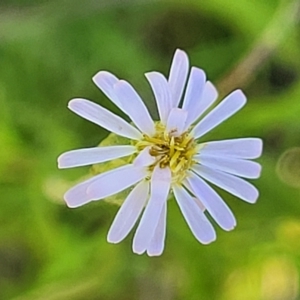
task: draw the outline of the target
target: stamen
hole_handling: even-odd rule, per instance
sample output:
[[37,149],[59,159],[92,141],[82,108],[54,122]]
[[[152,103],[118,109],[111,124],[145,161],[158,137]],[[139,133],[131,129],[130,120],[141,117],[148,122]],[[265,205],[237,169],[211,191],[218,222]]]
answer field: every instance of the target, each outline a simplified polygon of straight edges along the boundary
[[149,154],[157,158],[153,165],[149,166],[149,170],[152,171],[157,164],[161,168],[170,167],[172,174],[172,183],[180,183],[184,179],[186,175],[186,171],[195,163],[193,159],[194,154],[198,151],[198,145],[194,141],[193,137],[189,136],[188,131],[179,136],[174,136],[173,132],[166,132],[164,124],[158,123],[156,125],[156,131],[155,135],[150,137],[144,134],[144,140],[140,141],[136,145],[140,151],[147,146],[150,146]]
[[173,166],[174,165],[181,154],[181,152],[180,151],[176,151],[175,154],[171,157],[170,164],[171,169]]

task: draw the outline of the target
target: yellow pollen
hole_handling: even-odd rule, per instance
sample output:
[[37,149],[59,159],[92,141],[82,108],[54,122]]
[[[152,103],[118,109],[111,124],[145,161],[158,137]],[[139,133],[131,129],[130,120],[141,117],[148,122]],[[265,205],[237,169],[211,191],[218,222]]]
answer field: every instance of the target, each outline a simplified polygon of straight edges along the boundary
[[197,145],[192,136],[191,136],[186,132],[179,136],[173,136],[172,133],[165,132],[165,126],[160,123],[156,123],[156,131],[155,135],[151,137],[144,135],[143,140],[139,141],[136,145],[139,151],[143,150],[146,147],[150,147],[149,154],[157,158],[154,164],[150,165],[148,170],[152,170],[158,164],[161,168],[170,167],[172,174],[172,183],[180,183],[186,176],[186,172],[195,162],[193,159],[194,154],[197,152],[199,146]]

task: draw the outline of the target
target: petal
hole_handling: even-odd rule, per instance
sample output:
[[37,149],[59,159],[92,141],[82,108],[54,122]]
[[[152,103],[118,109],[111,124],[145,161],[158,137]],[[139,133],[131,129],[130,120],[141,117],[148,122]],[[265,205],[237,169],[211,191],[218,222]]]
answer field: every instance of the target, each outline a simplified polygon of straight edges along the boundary
[[166,230],[166,222],[167,202],[165,202],[162,209],[157,227],[156,228],[153,236],[147,249],[147,252],[148,256],[157,256],[161,255],[164,249]]
[[250,203],[255,203],[259,195],[258,191],[253,185],[246,181],[238,177],[209,168],[205,166],[199,165],[194,165],[192,169],[203,178],[228,192]]
[[154,94],[159,114],[161,120],[163,124],[166,124],[168,116],[172,107],[171,91],[170,90],[169,85],[166,79],[163,75],[158,72],[150,72],[145,74],[146,77],[150,84]]
[[194,201],[195,201],[197,205],[201,210],[202,211],[204,212],[206,209],[202,202],[197,198],[196,197],[192,197]]
[[121,105],[114,91],[114,86],[119,80],[117,77],[109,72],[105,71],[99,71],[93,78],[94,83],[95,83],[100,90],[117,106],[122,110]]
[[173,108],[170,113],[167,123],[166,130],[169,134],[170,132],[172,136],[178,136],[182,134],[185,127],[185,122],[188,114],[187,111],[184,110],[179,108]]
[[224,156],[240,158],[248,159],[252,159],[257,158],[261,156],[263,143],[261,139],[257,138],[241,138],[239,139],[233,139],[218,141],[214,141],[200,144],[200,148],[199,152],[204,155]]
[[185,219],[193,234],[197,240],[204,244],[208,244],[216,239],[216,235],[215,231],[213,227],[205,215],[201,210],[192,197],[183,187],[179,186],[174,186],[173,189],[175,197],[182,213]]
[[205,84],[201,98],[200,98],[195,106],[189,114],[188,121],[187,119],[186,125],[186,129],[193,123],[198,119],[199,119],[204,112],[215,102],[218,96],[218,93],[214,85],[209,81],[208,80]]
[[204,71],[198,68],[194,67],[192,67],[187,86],[182,108],[189,112],[188,113],[187,122],[193,123],[189,121],[194,117],[196,107],[198,107],[200,102],[202,101],[201,97],[203,92],[206,78],[206,75]]
[[247,178],[259,178],[261,171],[261,167],[258,163],[251,161],[223,156],[216,156],[206,155],[201,153],[193,157],[197,160],[199,164],[209,167],[209,168],[221,171],[235,175]]
[[153,171],[151,182],[151,189],[150,198],[143,215],[134,237],[133,244],[133,252],[140,254],[144,253],[147,249],[149,245],[154,234],[155,230],[158,225],[162,209],[167,199],[169,193],[171,181],[171,172],[169,168],[163,168],[163,169],[158,166],[156,166]]
[[108,110],[104,108],[97,104],[85,99],[74,99],[69,102],[68,108],[80,116],[118,135],[126,137],[131,139],[138,140],[142,138],[142,134],[135,128],[118,116],[112,113]]
[[241,90],[236,90],[228,96],[216,107],[199,122],[192,131],[192,133],[196,139],[202,136],[230,117],[244,106],[246,102],[246,98]]
[[124,239],[132,229],[141,213],[142,210],[146,203],[149,193],[149,181],[142,181],[138,183],[130,193],[122,205],[117,214],[110,228],[107,239],[111,243],[118,243]]
[[180,101],[182,96],[183,91],[185,86],[189,68],[189,62],[187,54],[184,51],[177,49],[174,55],[169,75],[169,79],[168,80],[171,91],[172,99],[172,106],[173,108],[178,107]]
[[137,151],[135,146],[125,145],[123,146],[116,146],[100,147],[72,150],[64,153],[58,157],[58,168],[66,168],[82,166],[95,164],[126,156],[130,155]]
[[119,80],[114,86],[114,90],[122,107],[122,109],[131,119],[134,123],[142,132],[148,134],[146,135],[152,136],[155,132],[155,126],[153,121],[144,103],[132,86],[127,82],[123,80]]
[[101,174],[99,176],[87,189],[87,193],[90,198],[94,200],[102,199],[117,193],[135,184],[147,176],[147,170],[144,168],[139,168],[135,167],[131,164],[127,165],[109,171]]
[[183,183],[197,198],[199,198],[207,210],[214,219],[219,225],[219,226],[225,230],[232,230],[236,225],[236,221],[234,216],[229,208],[223,200],[208,184],[195,174],[189,172],[186,181],[189,184]]
[[149,147],[145,147],[138,155],[133,162],[133,165],[136,167],[143,167],[148,166],[155,163],[156,159],[154,156],[150,155],[150,145]]
[[70,189],[65,193],[64,198],[68,207],[73,208],[75,208],[83,205],[87,203],[92,201],[91,197],[88,196],[87,192],[86,192],[88,187],[96,180],[99,175],[98,175],[76,185]]

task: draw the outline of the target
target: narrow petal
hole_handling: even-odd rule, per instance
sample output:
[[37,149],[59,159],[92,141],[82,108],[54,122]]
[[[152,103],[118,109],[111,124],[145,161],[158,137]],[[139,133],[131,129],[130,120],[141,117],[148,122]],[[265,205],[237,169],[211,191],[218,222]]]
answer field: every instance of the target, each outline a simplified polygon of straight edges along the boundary
[[105,71],[99,71],[93,78],[93,80],[96,85],[112,102],[122,110],[121,105],[114,91],[114,86],[119,80],[116,76],[109,72]]
[[[192,195],[191,195],[193,199],[201,210],[202,211],[204,212],[206,209],[203,203],[196,197]],[[192,189],[188,181],[186,181],[185,180],[184,185],[189,191],[192,191]]]
[[134,123],[142,132],[147,134],[151,137],[155,132],[155,126],[153,121],[144,103],[140,97],[131,85],[127,82],[123,80],[119,80],[114,86],[114,90],[122,107],[122,109],[131,119]]
[[100,147],[72,150],[64,153],[58,157],[58,168],[68,168],[82,166],[90,165],[103,162],[122,157],[130,155],[137,151],[135,146],[125,145],[123,146],[116,146]]
[[168,82],[171,90],[172,98],[172,104],[173,102],[172,108],[178,107],[180,101],[182,96],[183,91],[185,86],[189,68],[189,62],[187,54],[184,51],[177,49],[174,55],[172,63],[170,70]]
[[150,198],[143,215],[137,230],[134,237],[133,244],[133,252],[140,254],[144,253],[147,249],[154,234],[155,230],[158,225],[162,209],[165,204],[169,193],[171,181],[171,172],[169,168],[162,169],[158,166],[156,166],[153,171],[151,182],[151,189]]
[[204,88],[205,84],[206,76],[204,71],[198,68],[194,67],[192,67],[187,86],[182,108],[188,112],[187,122],[191,122],[190,121],[194,116],[195,112],[195,108],[199,106],[199,104],[202,100],[202,95]]
[[150,155],[150,147],[145,147],[139,154],[135,159],[133,162],[133,165],[136,167],[143,167],[148,166],[154,163],[156,159],[154,156]]
[[135,167],[131,164],[127,165],[109,171],[101,174],[99,176],[87,189],[87,193],[90,198],[94,200],[102,199],[117,193],[135,184],[147,176],[147,170],[144,168],[139,168]]
[[91,196],[90,198],[86,191],[88,187],[96,180],[97,180],[98,175],[76,185],[67,191],[64,196],[65,201],[68,207],[73,208],[75,208],[83,205],[87,203],[92,201]]
[[255,203],[259,195],[258,191],[253,185],[246,181],[238,177],[209,168],[205,166],[199,165],[194,165],[192,169],[203,178],[219,187],[232,194],[250,203]]
[[214,141],[200,144],[200,148],[199,152],[204,155],[225,156],[229,157],[233,157],[245,159],[252,159],[260,157],[262,152],[262,148],[263,144],[261,139],[257,138],[241,138],[239,139],[233,139],[218,141]]
[[213,227],[203,212],[196,203],[190,194],[182,187],[178,186],[174,186],[173,189],[175,197],[182,213],[185,219],[193,234],[197,240],[204,244],[208,244],[216,239],[216,235],[215,231]]
[[172,136],[178,136],[182,134],[185,127],[185,122],[188,114],[187,111],[184,110],[179,108],[173,108],[170,113],[167,123],[166,130],[169,134],[170,132]]
[[218,96],[218,93],[214,85],[209,81],[208,80],[205,84],[201,97],[198,101],[194,108],[190,111],[189,110],[189,115],[188,119],[186,123],[186,129],[193,123],[202,116],[202,115],[216,100]]
[[201,153],[193,157],[198,161],[199,164],[209,167],[209,168],[221,171],[235,175],[247,178],[259,178],[261,171],[261,167],[258,163],[251,161],[235,158],[223,156],[218,156],[206,155]]
[[131,139],[138,140],[142,138],[142,134],[135,128],[118,116],[112,113],[108,110],[104,108],[97,104],[85,99],[74,99],[69,102],[68,108],[80,116],[118,135],[126,137]]
[[202,211],[204,212],[206,209],[202,202],[197,198],[196,197],[192,197],[194,201],[195,201],[197,205],[201,210]]
[[130,193],[122,205],[117,214],[110,228],[107,239],[111,243],[118,243],[124,239],[132,229],[141,213],[144,206],[145,206],[149,193],[149,181],[142,181],[138,183]]
[[216,107],[198,123],[192,131],[195,138],[198,138],[202,136],[230,117],[234,114],[244,106],[246,102],[246,98],[241,90],[236,90],[228,96]]
[[161,73],[157,72],[150,72],[145,74],[146,77],[150,84],[154,94],[159,114],[161,122],[164,124],[166,124],[170,111],[172,107],[171,91],[170,90],[169,85],[166,79]]
[[232,230],[236,225],[236,221],[234,216],[229,208],[220,196],[203,180],[195,174],[189,172],[189,176],[186,180],[188,184],[183,184],[198,198],[199,198],[207,210],[214,219],[219,225],[219,226],[225,230]]
[[164,249],[165,242],[166,228],[166,224],[167,202],[165,202],[162,209],[157,227],[156,228],[153,236],[147,249],[147,254],[150,256],[157,256],[161,255]]

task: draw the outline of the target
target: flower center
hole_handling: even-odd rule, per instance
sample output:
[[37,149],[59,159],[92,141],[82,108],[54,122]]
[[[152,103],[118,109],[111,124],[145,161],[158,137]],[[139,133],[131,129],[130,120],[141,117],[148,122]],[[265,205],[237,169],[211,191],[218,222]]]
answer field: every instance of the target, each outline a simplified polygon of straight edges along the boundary
[[194,163],[193,158],[194,155],[197,151],[197,145],[193,137],[191,137],[187,131],[179,136],[174,135],[175,132],[165,132],[165,126],[160,123],[156,123],[156,131],[155,136],[151,137],[144,135],[144,139],[137,145],[141,150],[148,146],[150,148],[149,152],[151,156],[155,157],[156,159],[155,163],[149,167],[151,171],[158,163],[161,168],[170,167],[172,174],[172,182],[175,183],[181,182],[186,176],[186,172],[192,165]]

